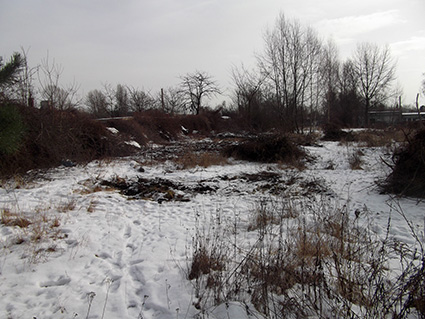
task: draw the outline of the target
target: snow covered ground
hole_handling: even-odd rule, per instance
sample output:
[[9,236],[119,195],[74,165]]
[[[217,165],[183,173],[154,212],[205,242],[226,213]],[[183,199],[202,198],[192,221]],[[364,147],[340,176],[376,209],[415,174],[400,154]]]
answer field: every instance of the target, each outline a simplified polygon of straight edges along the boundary
[[[235,219],[242,225],[249,223],[251,214],[261,198],[274,197],[269,188],[262,191],[258,188],[261,182],[252,177],[265,172],[277,173],[283,179],[297,179],[324,186],[320,196],[329,196],[342,205],[349,205],[349,212],[369,210],[376,224],[375,229],[378,234],[385,235],[389,214],[392,219],[391,235],[409,244],[414,244],[410,229],[396,208],[401,208],[423,241],[425,203],[410,199],[395,200],[388,195],[380,195],[375,182],[388,174],[388,168],[382,164],[381,157],[389,156],[383,148],[361,148],[363,162],[361,170],[351,170],[349,162],[357,148],[332,142],[322,142],[320,147],[305,147],[315,160],[307,164],[307,169],[299,171],[272,164],[261,164],[233,161],[227,165],[181,170],[171,162],[140,166],[144,159],[135,157],[110,161],[96,161],[84,166],[64,167],[50,170],[43,176],[29,182],[14,180],[5,182],[0,190],[0,206],[3,222],[0,226],[0,318],[192,318],[200,312],[194,307],[195,287],[187,278],[189,260],[192,255],[192,240],[197,230],[202,229],[212,218]],[[148,198],[131,198],[100,182],[115,180],[136,181],[139,177],[148,180],[163,179],[181,186],[177,191],[153,195]],[[249,318],[245,308],[237,302],[210,308],[207,316],[213,318]],[[294,196],[307,196],[308,188],[293,190]],[[31,223],[25,226],[18,225],[18,221]],[[300,188],[299,184],[291,185],[287,187]]]

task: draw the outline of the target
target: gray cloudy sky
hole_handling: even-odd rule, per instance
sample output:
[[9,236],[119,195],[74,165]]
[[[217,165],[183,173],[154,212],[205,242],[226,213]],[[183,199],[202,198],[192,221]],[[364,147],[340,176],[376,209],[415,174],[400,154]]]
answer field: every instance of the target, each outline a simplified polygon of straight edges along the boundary
[[[357,43],[366,41],[390,46],[393,57],[398,60],[398,82],[403,89],[405,102],[413,103],[425,70],[425,0],[217,0],[0,0],[0,55],[8,60],[13,51],[28,50],[29,66],[35,66],[48,56],[63,67],[61,82],[65,86],[75,80],[80,86],[80,93],[84,94],[93,89],[101,89],[103,83],[130,85],[153,93],[179,83],[179,76],[197,70],[205,71],[212,75],[227,95],[231,94],[232,81],[231,70],[233,65],[255,66],[255,54],[263,50],[263,34],[268,27],[272,27],[280,12],[316,29],[322,38],[332,37],[340,49],[340,55],[342,59],[351,55]],[[223,95],[219,101],[229,98]]]

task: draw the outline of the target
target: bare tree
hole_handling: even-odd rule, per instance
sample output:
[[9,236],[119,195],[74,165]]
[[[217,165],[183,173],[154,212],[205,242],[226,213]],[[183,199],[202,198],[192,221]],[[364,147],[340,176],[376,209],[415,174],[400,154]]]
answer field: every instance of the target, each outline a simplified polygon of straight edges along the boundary
[[358,82],[358,77],[357,77],[354,64],[352,60],[347,60],[342,64],[338,79],[338,89],[342,94],[346,94],[357,90]]
[[126,87],[120,84],[118,84],[115,91],[115,106],[114,110],[115,116],[124,116],[128,115],[129,105],[130,103],[128,93]]
[[34,98],[35,98],[33,80],[35,75],[38,71],[38,66],[30,68],[28,64],[28,60],[27,58],[29,49],[25,50],[21,47],[22,55],[24,60],[24,64],[21,72],[19,78],[17,92],[17,97],[20,102],[25,105],[33,107],[35,105]]
[[332,40],[328,40],[328,41],[323,48],[322,53],[322,58],[321,73],[323,76],[323,82],[325,95],[324,96],[324,103],[327,117],[327,121],[330,122],[331,116],[331,111],[335,106],[337,98],[338,85],[339,75],[339,70],[340,66],[338,49],[335,44]]
[[358,91],[364,102],[364,122],[366,126],[369,126],[369,111],[373,103],[379,102],[383,100],[387,97],[387,93],[395,77],[396,64],[391,57],[390,51],[388,46],[386,46],[381,49],[376,44],[370,43],[362,43],[357,46],[354,56],[353,61],[354,68],[359,82]]
[[97,117],[104,117],[109,116],[107,99],[103,92],[99,90],[95,89],[96,90],[89,91],[86,97],[86,104],[88,108],[90,113],[91,113]]
[[129,95],[129,110],[133,112],[138,112],[149,109],[154,108],[156,103],[155,99],[148,93],[142,90],[132,87],[127,87],[127,88]]
[[62,87],[60,83],[60,78],[63,71],[63,68],[54,61],[51,63],[48,56],[42,60],[41,64],[37,72],[40,86],[40,92],[42,99],[47,100],[52,107],[62,110],[73,108],[79,105],[80,101],[77,96],[79,86],[74,82],[66,87]]
[[318,71],[321,44],[315,31],[308,27],[304,27],[296,20],[287,20],[283,14],[280,14],[273,29],[267,31],[264,37],[266,46],[263,54],[258,57],[258,61],[261,73],[271,82],[274,92],[275,100],[277,107],[280,111],[280,117],[285,127],[290,130],[300,130],[302,125],[304,112],[304,106],[308,99],[313,97],[307,95],[307,90],[311,86],[314,76]]
[[340,124],[348,126],[357,126],[361,123],[359,121],[362,116],[361,107],[361,103],[357,88],[358,86],[358,78],[352,60],[347,60],[342,65],[340,69],[337,85],[338,95],[337,108],[334,108],[331,113],[331,119],[336,119]]
[[102,86],[103,87],[102,92],[104,95],[106,99],[106,103],[107,109],[109,116],[114,116],[115,112],[115,106],[116,102],[115,99],[115,90],[111,83],[103,83]]
[[235,100],[239,113],[245,117],[249,124],[255,126],[259,116],[263,102],[263,95],[262,88],[265,78],[254,71],[249,71],[242,65],[240,68],[234,67],[232,71],[232,76],[235,86]]
[[185,94],[182,93],[181,89],[177,88],[170,87],[162,91],[164,103],[163,104],[163,110],[167,113],[173,114],[178,113],[183,113],[185,110],[186,103],[185,98]]
[[199,71],[195,71],[194,73],[189,73],[181,77],[180,91],[185,97],[188,108],[193,114],[198,114],[203,106],[202,102],[204,98],[211,97],[217,94],[220,94],[221,92],[217,84],[208,73]]

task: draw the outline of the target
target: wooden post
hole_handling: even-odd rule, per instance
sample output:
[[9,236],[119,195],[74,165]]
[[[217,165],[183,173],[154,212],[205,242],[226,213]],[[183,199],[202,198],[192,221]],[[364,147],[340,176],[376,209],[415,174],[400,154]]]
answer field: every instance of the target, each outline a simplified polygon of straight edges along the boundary
[[162,109],[165,113],[165,108],[164,95],[164,91],[162,87],[161,89],[161,103]]
[[425,123],[422,119],[421,116],[421,112],[419,106],[419,102],[418,102],[420,93],[417,93],[416,98],[416,107],[418,115],[418,119],[422,125],[424,127],[425,127]]

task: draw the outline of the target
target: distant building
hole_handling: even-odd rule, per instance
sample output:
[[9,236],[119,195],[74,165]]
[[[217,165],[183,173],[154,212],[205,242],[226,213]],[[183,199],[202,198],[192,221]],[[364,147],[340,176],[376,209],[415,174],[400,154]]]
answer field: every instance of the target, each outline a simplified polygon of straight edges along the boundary
[[375,124],[388,124],[386,125],[397,124],[401,122],[402,122],[402,114],[401,109],[393,109],[389,110],[377,110],[369,111],[369,118],[370,124],[374,125]]
[[419,113],[410,111],[404,112],[401,108],[396,109],[386,110],[374,110],[369,112],[369,120],[372,125],[379,124],[390,125],[416,121],[421,120],[425,120],[425,106],[421,106]]
[[412,122],[420,120],[425,120],[425,112],[423,111],[418,112],[420,113],[416,112],[406,112],[402,113],[402,118],[404,122]]
[[49,102],[51,101],[45,100],[44,100],[40,102],[40,109],[44,110],[47,109],[51,109],[52,107],[51,103]]

